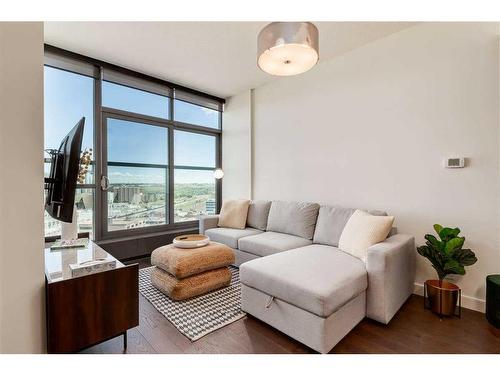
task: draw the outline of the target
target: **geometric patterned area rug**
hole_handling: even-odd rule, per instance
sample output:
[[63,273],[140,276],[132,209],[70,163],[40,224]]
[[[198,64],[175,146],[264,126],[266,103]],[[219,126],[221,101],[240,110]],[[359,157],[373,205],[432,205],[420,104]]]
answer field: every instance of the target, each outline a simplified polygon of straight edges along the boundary
[[230,265],[232,276],[230,286],[196,297],[182,301],[174,301],[154,287],[150,281],[150,273],[154,267],[143,268],[139,270],[139,290],[142,295],[184,335],[192,341],[198,340],[205,335],[229,324],[246,316],[246,313],[241,310],[241,287],[239,277],[239,269]]

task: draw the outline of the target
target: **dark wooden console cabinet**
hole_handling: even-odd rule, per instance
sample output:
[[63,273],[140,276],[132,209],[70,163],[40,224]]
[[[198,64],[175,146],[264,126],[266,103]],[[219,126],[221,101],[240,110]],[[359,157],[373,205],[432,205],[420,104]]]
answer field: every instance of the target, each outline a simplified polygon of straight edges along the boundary
[[[47,349],[48,353],[73,353],[120,335],[124,337],[124,348],[126,349],[126,331],[138,325],[138,264],[126,266],[114,258],[95,243],[89,241],[87,248],[80,248],[60,250],[45,249]],[[105,258],[116,260],[116,269],[101,272],[78,277],[71,277],[70,263],[82,263],[83,261]]]

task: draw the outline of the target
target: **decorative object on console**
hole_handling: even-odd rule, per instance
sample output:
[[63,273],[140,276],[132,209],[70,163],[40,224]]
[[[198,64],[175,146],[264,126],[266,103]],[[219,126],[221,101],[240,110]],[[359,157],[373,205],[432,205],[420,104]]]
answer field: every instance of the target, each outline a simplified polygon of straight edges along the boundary
[[184,235],[178,236],[173,239],[173,245],[178,248],[187,249],[196,248],[208,245],[210,241],[208,236],[196,234],[190,235]]
[[264,27],[258,35],[258,65],[263,71],[272,75],[283,76],[297,75],[305,72],[312,68],[319,60],[319,35],[318,30],[315,25],[309,22],[273,22]]
[[348,253],[362,260],[366,260],[368,248],[386,239],[392,227],[394,220],[394,216],[386,216],[372,215],[367,212],[360,210],[356,210],[351,216],[347,222],[341,234],[339,241],[339,248],[343,251]]
[[61,225],[61,239],[64,241],[73,241],[78,239],[78,216],[76,204],[74,205],[73,211],[72,218],[71,222],[62,222]]
[[71,240],[56,240],[55,243],[50,246],[51,250],[61,250],[70,248],[87,247],[88,245],[89,239],[87,238],[79,238],[81,239]]
[[83,263],[69,264],[71,272],[71,277],[77,277],[105,271],[117,268],[116,267],[116,261],[113,259],[104,258],[97,259],[81,262]]
[[455,314],[457,302],[460,302],[458,315],[460,316],[461,304],[461,289],[456,285],[443,280],[450,274],[465,275],[465,266],[470,266],[476,263],[477,259],[473,251],[469,249],[462,249],[466,237],[457,237],[461,230],[458,228],[450,228],[435,224],[434,228],[439,237],[440,241],[432,234],[425,234],[426,245],[417,247],[418,253],[429,260],[437,273],[439,280],[427,280],[424,285],[424,302],[431,310],[441,316],[450,316]]
[[[62,222],[61,227],[61,239],[65,241],[78,240],[78,213],[76,203],[73,209],[73,213],[71,222]],[[85,179],[88,172],[89,166],[91,162],[92,154],[92,149],[85,149],[82,154],[80,158],[79,171],[78,169],[77,182],[81,184],[85,183]]]
[[81,184],[85,183],[85,179],[88,172],[89,166],[91,164],[92,156],[92,148],[89,148],[84,150],[80,159],[80,165],[78,173],[77,182]]
[[218,226],[221,227],[239,229],[244,229],[246,225],[248,210],[250,202],[249,200],[240,199],[238,200],[229,200],[224,202],[222,206],[218,222]]

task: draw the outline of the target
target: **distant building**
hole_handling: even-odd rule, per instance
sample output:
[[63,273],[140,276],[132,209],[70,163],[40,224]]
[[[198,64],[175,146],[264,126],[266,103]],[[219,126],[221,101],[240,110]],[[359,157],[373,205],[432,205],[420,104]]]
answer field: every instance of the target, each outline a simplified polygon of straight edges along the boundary
[[115,202],[115,198],[116,194],[115,191],[109,191],[107,192],[108,198],[107,196],[108,200],[108,203],[113,203]]
[[141,203],[142,201],[142,199],[143,193],[135,193],[132,198],[131,203],[136,205]]
[[143,189],[138,187],[130,186],[120,186],[115,188],[116,196],[116,203],[136,203],[134,204],[140,203],[139,197],[143,194]]
[[205,206],[205,210],[207,214],[215,214],[216,212],[216,203],[214,199],[210,199],[206,201]]

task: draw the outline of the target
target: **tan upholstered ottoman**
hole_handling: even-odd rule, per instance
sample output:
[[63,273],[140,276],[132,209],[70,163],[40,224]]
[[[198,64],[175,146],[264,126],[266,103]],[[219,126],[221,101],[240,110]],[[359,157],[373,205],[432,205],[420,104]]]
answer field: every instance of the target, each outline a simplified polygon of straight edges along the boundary
[[206,246],[190,249],[183,249],[177,248],[172,245],[167,245],[154,250],[151,256],[151,262],[155,267],[151,273],[151,284],[174,300],[182,300],[193,297],[224,287],[229,286],[231,281],[231,272],[227,267],[235,261],[234,251],[228,246],[215,242],[211,242]]
[[174,300],[182,300],[201,295],[220,288],[229,286],[231,281],[231,271],[226,267],[203,272],[195,275],[180,279],[178,279],[158,267],[154,267],[151,273],[151,284]]
[[228,246],[215,242],[211,242],[206,246],[190,249],[183,249],[177,248],[172,245],[163,246],[153,251],[151,255],[151,263],[169,273],[177,278],[182,278],[198,274],[202,272],[228,266],[235,261],[234,251]]

